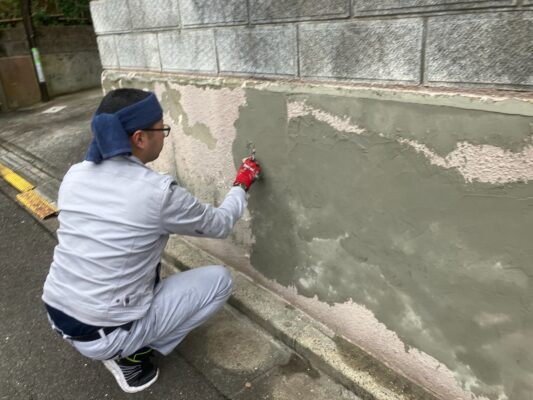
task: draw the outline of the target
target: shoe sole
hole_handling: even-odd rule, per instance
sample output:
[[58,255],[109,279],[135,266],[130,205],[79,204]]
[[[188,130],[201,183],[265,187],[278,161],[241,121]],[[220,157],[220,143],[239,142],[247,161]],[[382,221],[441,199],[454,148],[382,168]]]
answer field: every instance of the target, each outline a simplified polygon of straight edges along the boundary
[[156,374],[153,379],[141,386],[135,387],[129,386],[126,381],[117,363],[111,360],[103,361],[104,366],[110,371],[115,378],[118,384],[123,391],[129,393],[134,393],[139,392],[147,388],[153,384],[158,379],[159,373],[159,369],[157,369]]

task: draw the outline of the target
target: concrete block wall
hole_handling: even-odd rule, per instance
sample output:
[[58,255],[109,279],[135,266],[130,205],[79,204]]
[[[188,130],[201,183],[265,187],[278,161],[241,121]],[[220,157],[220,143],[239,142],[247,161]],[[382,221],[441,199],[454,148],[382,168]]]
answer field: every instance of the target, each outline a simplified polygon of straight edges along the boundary
[[[95,34],[92,26],[84,25],[82,26],[50,26],[37,28],[37,40],[49,94],[55,96],[99,86],[102,67],[100,62]],[[25,33],[23,28],[0,29],[0,85],[5,93],[4,109],[14,109],[34,104],[40,100],[40,93]]]
[[42,62],[50,96],[56,96],[96,87],[99,85],[102,66],[99,58],[95,35],[91,25],[83,26],[70,26],[42,27],[39,32],[39,44]]
[[488,87],[524,90],[533,89],[533,1],[529,0],[406,0],[331,0],[220,0],[215,2],[204,0],[93,0],[90,5],[103,65],[105,69],[131,69],[219,75],[236,75],[293,79],[360,82],[367,83],[439,86]]

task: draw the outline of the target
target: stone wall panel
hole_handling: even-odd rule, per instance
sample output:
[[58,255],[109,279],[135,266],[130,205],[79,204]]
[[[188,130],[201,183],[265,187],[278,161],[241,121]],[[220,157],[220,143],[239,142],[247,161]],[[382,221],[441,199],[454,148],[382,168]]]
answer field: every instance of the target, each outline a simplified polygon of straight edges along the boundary
[[159,53],[157,37],[155,33],[135,33],[131,34],[117,35],[115,40],[120,67],[153,70],[160,70],[161,68],[159,58]]
[[488,84],[517,85],[533,85],[533,12],[528,12],[515,17],[509,15],[495,14],[474,14],[469,16],[437,17],[429,18],[426,57],[426,73],[428,81],[442,83],[465,83]]
[[115,35],[107,35],[105,36],[97,36],[97,42],[101,61],[103,68],[119,68],[118,56],[115,44]]
[[97,1],[91,1],[90,4],[91,15],[95,31],[97,34],[105,33],[131,30],[131,20],[127,0],[99,0]]
[[217,72],[216,56],[214,38],[212,30],[185,30],[180,32],[176,31],[160,32],[158,36],[162,67],[163,71],[191,71],[215,73]]
[[216,31],[216,38],[221,72],[244,74],[273,75],[289,75],[293,76],[297,74],[296,57],[296,31],[294,26],[277,26],[273,27],[220,29]]
[[153,33],[145,33],[139,36],[144,53],[144,58],[145,64],[147,69],[160,71],[161,69],[160,54],[159,50],[157,34]]
[[182,16],[182,21],[185,26],[205,25],[221,25],[240,24],[247,23],[248,17],[247,4],[246,0],[219,0],[215,1],[205,0],[180,0],[180,8]]
[[420,75],[422,32],[422,19],[410,19],[402,21],[368,21],[353,23],[329,23],[301,26],[299,35],[300,69],[301,76],[316,78],[334,78],[360,80],[371,80],[402,81],[418,83]]
[[129,0],[129,7],[131,15],[132,25],[133,29],[148,29],[168,27],[179,26],[179,9],[178,0]]
[[129,68],[141,68],[144,63],[143,61],[144,57],[143,50],[138,39],[138,34],[125,34],[121,35],[115,35],[115,41],[118,58],[120,67]]
[[490,0],[486,1],[480,0],[378,0],[374,1],[364,0],[354,0],[353,5],[353,12],[354,16],[363,15],[377,15],[398,14],[443,11],[474,9],[493,7],[497,7],[512,6],[516,4],[516,0]]
[[350,4],[349,0],[333,0],[329,1],[311,0],[250,0],[250,14],[252,22],[269,22],[283,20],[316,19],[340,18],[349,16],[350,9]]

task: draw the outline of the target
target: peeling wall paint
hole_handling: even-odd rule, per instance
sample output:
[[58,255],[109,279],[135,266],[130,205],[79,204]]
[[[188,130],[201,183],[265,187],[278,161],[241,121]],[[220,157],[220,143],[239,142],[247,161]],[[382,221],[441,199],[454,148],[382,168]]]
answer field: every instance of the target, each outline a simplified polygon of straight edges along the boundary
[[364,129],[350,123],[350,118],[346,116],[340,117],[308,106],[303,102],[296,101],[288,103],[288,118],[289,120],[294,118],[303,117],[307,115],[311,115],[318,121],[324,122],[339,131],[350,133],[360,134],[364,132]]
[[[533,144],[526,146],[519,152],[515,152],[490,145],[473,145],[467,142],[458,142],[456,148],[444,157],[440,156],[423,144],[413,140],[398,138],[397,142],[409,145],[419,153],[424,155],[432,164],[446,169],[455,168],[464,178],[468,182],[476,181],[495,184],[499,183],[524,182],[533,180]],[[297,101],[288,103],[288,118],[292,119],[310,115],[318,121],[324,122],[338,131],[357,134],[363,134],[365,130],[351,123],[349,116],[337,116],[309,106],[302,102]]]
[[249,140],[256,144],[258,157],[264,167],[264,179],[250,191],[249,213],[229,241],[194,240],[196,244],[260,281],[329,326],[335,334],[343,336],[444,399],[529,400],[533,389],[533,300],[532,279],[533,196],[532,173],[533,102],[467,98],[450,103],[450,98],[409,93],[404,97],[396,91],[375,96],[362,91],[276,84],[153,76],[144,74],[126,76],[118,73],[103,77],[107,85],[147,85],[150,80],[166,109],[165,118],[173,127],[171,146],[156,168],[175,172],[181,182],[203,200],[217,204],[228,189]]
[[439,156],[433,152],[426,146],[415,141],[403,139],[399,143],[405,143],[412,147],[419,153],[423,154],[432,164],[446,169],[453,168],[457,169],[467,182],[477,181],[494,184],[502,183],[525,182],[533,180],[533,145],[529,145],[519,152],[514,152],[490,145],[472,145],[467,142],[458,142],[456,149],[444,157]]

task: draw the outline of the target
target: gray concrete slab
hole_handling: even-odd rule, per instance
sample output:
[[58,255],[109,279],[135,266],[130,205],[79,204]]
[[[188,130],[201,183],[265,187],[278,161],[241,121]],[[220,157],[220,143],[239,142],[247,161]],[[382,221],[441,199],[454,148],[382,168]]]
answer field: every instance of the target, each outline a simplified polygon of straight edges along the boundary
[[97,34],[121,31],[126,31],[131,29],[131,19],[127,0],[115,0],[111,1],[105,0],[90,1],[90,9],[95,31]]
[[209,30],[167,31],[159,33],[158,37],[162,67],[162,71],[185,71],[208,72],[214,73],[217,72],[217,65],[213,30]]
[[299,51],[300,73],[302,77],[323,78],[337,78],[370,81],[379,80],[418,83],[420,78],[422,37],[423,28],[422,19],[363,21],[353,23],[324,23],[312,25],[302,25],[299,29]]
[[97,40],[99,52],[102,65],[105,68],[115,68],[119,66],[117,52],[115,42],[115,35],[107,35],[105,36],[98,36]]
[[302,359],[296,356],[291,358],[287,364],[277,367],[258,379],[248,383],[243,390],[239,394],[235,396],[235,400],[245,400],[249,399],[262,400],[272,399],[281,400],[306,399],[321,400],[361,400],[354,393],[339,385],[337,385],[328,377],[320,373]]
[[219,59],[220,71],[230,73],[264,75],[286,75],[295,76],[297,72],[296,57],[296,31],[295,26],[273,26],[275,27],[238,28],[216,29],[216,40]]
[[350,12],[350,0],[334,0],[330,1],[312,0],[303,1],[299,0],[250,0],[250,17],[253,22],[269,22],[289,20],[328,19],[348,17]]
[[50,96],[54,97],[61,94],[98,87],[100,82],[102,67],[97,49],[87,51],[71,52],[67,50],[61,53],[48,54],[41,57],[41,60],[44,67],[44,73],[46,77],[48,91]]
[[141,37],[142,34],[130,33],[115,36],[116,48],[120,68],[141,68],[145,67],[144,51],[142,46]]
[[135,29],[148,29],[153,30],[158,28],[171,27],[176,27],[180,25],[179,7],[178,0],[128,0],[131,18],[132,28]]
[[278,365],[283,365],[287,364],[293,353],[287,348],[275,341],[261,329],[231,307],[226,307],[203,326],[197,329],[193,335],[189,335],[179,346],[178,351],[191,365],[202,371],[225,396],[232,398],[244,388],[247,383],[259,377]]
[[161,67],[159,49],[157,37],[157,33],[142,32],[144,33],[131,33],[115,35],[116,50],[120,67],[153,70],[159,71]]
[[230,25],[247,23],[248,19],[247,0],[219,0],[215,2],[208,0],[181,0],[180,4],[183,26],[216,25]]
[[161,70],[161,62],[159,54],[159,46],[156,33],[145,32],[141,33],[128,33],[115,36],[115,42],[121,44],[116,46],[120,67],[129,68],[144,69],[152,71],[157,71]]
[[474,14],[466,16],[434,17],[429,18],[428,25],[426,59],[426,75],[428,81],[437,83],[442,82],[514,85],[533,85],[533,12],[526,12],[518,14]]

